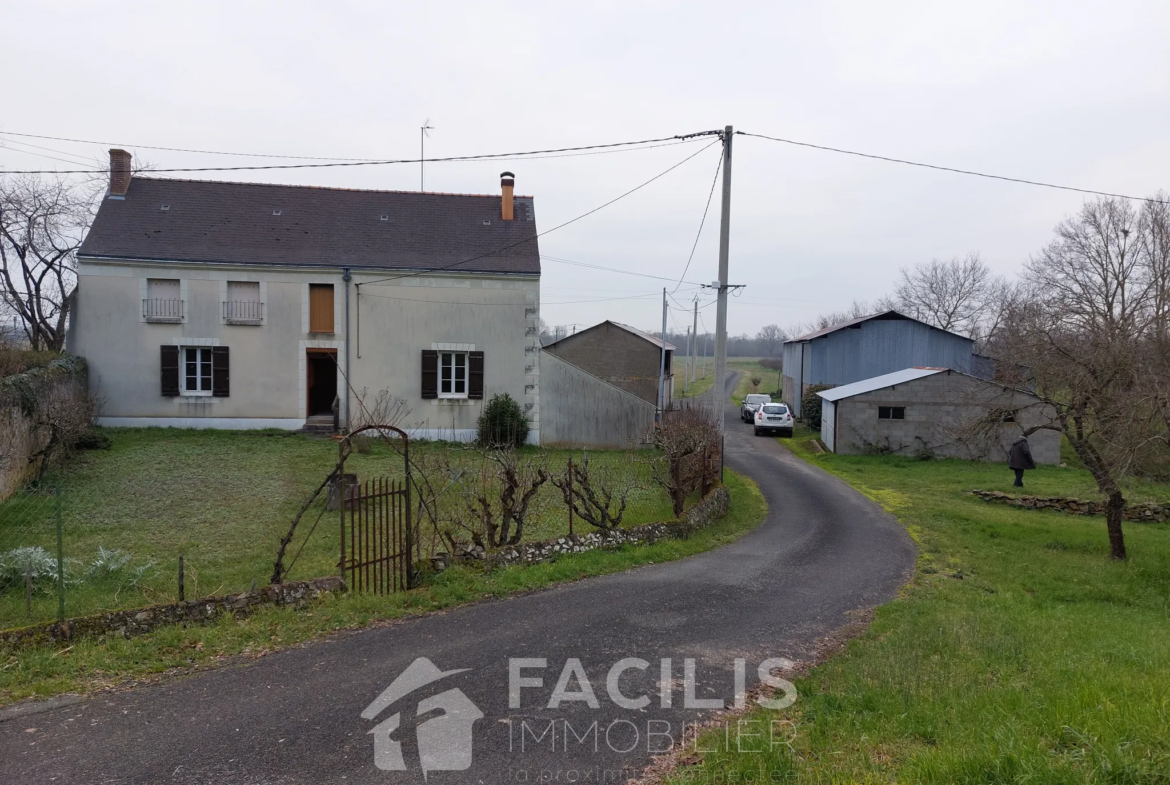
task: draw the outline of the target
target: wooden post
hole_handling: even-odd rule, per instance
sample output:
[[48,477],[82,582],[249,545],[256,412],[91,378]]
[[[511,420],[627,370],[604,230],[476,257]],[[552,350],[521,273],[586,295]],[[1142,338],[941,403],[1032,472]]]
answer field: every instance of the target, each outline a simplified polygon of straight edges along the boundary
[[180,554],[178,565],[178,598],[179,602],[183,602],[185,599],[185,571],[184,556]]
[[32,595],[33,591],[32,570],[32,563],[31,558],[26,562],[25,579],[26,607],[26,613],[31,616],[32,608]]
[[568,499],[569,533],[569,537],[573,536],[574,531],[573,518],[572,492],[573,472],[573,462],[571,453],[568,460]]
[[55,518],[57,542],[57,568],[58,598],[58,622],[65,622],[65,588],[63,558],[63,521],[61,487],[59,482],[55,490]]

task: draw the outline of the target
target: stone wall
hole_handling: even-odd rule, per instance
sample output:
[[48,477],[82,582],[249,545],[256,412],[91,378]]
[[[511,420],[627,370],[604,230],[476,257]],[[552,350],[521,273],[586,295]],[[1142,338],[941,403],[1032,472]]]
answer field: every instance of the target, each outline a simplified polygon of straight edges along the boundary
[[262,606],[301,606],[328,593],[346,591],[342,578],[331,576],[307,581],[265,586],[251,591],[217,597],[209,597],[164,605],[157,605],[94,615],[0,632],[0,647],[9,647],[59,643],[82,637],[112,635],[124,637],[146,633],[164,625],[186,623],[205,623],[229,615],[243,617]]
[[45,366],[0,379],[0,500],[6,499],[40,474],[40,459],[29,460],[48,445],[49,430],[41,424],[47,409],[49,414],[77,415],[77,407],[84,407],[87,387],[87,366],[83,358],[70,356],[57,359]]
[[578,534],[549,540],[517,544],[489,553],[476,546],[456,555],[456,562],[490,569],[515,564],[528,564],[551,560],[561,555],[580,553],[598,549],[615,549],[626,544],[648,545],[663,539],[684,539],[697,529],[707,526],[726,515],[730,508],[730,495],[724,486],[719,486],[676,521],[652,523],[613,531],[593,530],[583,535]]
[[[1081,500],[1057,497],[1013,496],[1002,492],[974,490],[969,493],[989,502],[1000,503],[1027,509],[1052,510],[1068,514],[1081,515],[1105,515],[1105,502],[1096,500]],[[1126,506],[1124,520],[1136,522],[1170,522],[1170,504],[1141,503]]]

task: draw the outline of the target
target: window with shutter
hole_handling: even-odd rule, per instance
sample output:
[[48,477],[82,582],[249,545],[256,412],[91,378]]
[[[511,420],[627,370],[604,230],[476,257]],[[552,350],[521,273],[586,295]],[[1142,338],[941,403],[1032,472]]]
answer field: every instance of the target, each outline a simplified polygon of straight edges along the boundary
[[212,369],[212,396],[217,397],[228,397],[230,392],[230,376],[229,347],[218,346],[211,349]]
[[421,398],[430,399],[438,398],[438,352],[434,350],[422,350],[422,373]]
[[314,333],[334,333],[334,286],[330,284],[311,284],[309,288],[309,332]]
[[160,349],[161,361],[161,395],[165,397],[175,397],[180,394],[179,367],[179,358],[180,350],[178,346],[170,345],[162,345]]
[[480,351],[473,351],[468,353],[469,379],[468,398],[473,399],[484,399],[484,352]]

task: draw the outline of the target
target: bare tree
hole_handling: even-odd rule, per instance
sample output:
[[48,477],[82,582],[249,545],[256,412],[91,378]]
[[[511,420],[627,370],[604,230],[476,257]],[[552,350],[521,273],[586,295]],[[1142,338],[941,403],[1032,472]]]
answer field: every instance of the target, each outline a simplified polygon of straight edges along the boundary
[[64,345],[71,298],[76,286],[76,254],[93,215],[93,184],[44,179],[31,175],[0,179],[0,300],[19,317],[31,348],[35,350],[61,350]]
[[901,269],[901,279],[895,290],[894,298],[898,311],[943,329],[977,338],[987,334],[989,318],[998,314],[997,304],[1002,302],[1006,283],[1002,277],[995,275],[974,251],[963,258],[956,257],[946,262],[935,260],[911,269]]
[[1170,377],[1151,360],[1151,339],[1165,329],[1159,323],[1157,281],[1137,233],[1140,216],[1126,200],[1100,199],[1085,204],[1078,214],[1058,224],[1055,239],[1027,264],[1022,294],[1010,308],[997,348],[1055,414],[1046,426],[1061,431],[1086,466],[1106,500],[1107,527],[1112,557],[1127,558],[1122,529],[1125,503],[1121,482],[1166,449],[1167,424],[1161,415],[1157,390],[1166,390]]
[[606,466],[593,467],[587,456],[581,461],[570,465],[562,476],[553,476],[550,481],[560,491],[565,502],[581,518],[599,529],[610,531],[617,529],[622,521],[630,493],[639,488],[633,471],[615,471]]
[[784,342],[788,337],[784,330],[777,325],[772,324],[764,327],[759,331],[756,337],[756,341],[759,348],[769,357],[774,357]]
[[655,426],[645,439],[663,452],[662,456],[653,463],[653,478],[667,493],[671,499],[673,514],[677,517],[683,513],[686,500],[696,489],[704,494],[717,484],[722,438],[718,422],[713,411],[704,405],[696,404],[665,413],[661,424]]
[[[484,451],[479,481],[469,478],[462,483],[466,519],[454,522],[460,527],[468,531],[476,546],[495,549],[517,544],[523,537],[526,520],[537,492],[550,478],[542,463],[531,460],[521,460],[514,449]],[[454,548],[454,537],[448,536]]]

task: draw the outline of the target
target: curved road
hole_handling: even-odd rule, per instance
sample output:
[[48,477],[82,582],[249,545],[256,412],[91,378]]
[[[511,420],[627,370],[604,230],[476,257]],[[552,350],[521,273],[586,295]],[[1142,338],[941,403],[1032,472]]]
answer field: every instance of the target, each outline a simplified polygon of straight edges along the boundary
[[[687,708],[686,660],[694,660],[693,698],[731,702],[735,692],[735,659],[743,659],[748,689],[757,682],[757,664],[769,658],[809,659],[817,639],[848,622],[847,612],[874,606],[893,597],[913,566],[915,548],[897,521],[842,482],[794,457],[773,439],[757,438],[728,411],[727,464],[757,481],[770,506],[766,522],[731,545],[695,557],[452,610],[277,653],[245,666],[224,668],[0,722],[0,782],[255,783],[424,782],[423,763],[429,783],[576,781],[626,782],[688,724],[709,716],[711,708]],[[396,677],[422,656],[443,671],[469,669],[428,684],[366,721],[360,714]],[[509,658],[545,659],[546,665],[518,673],[543,683],[519,690],[520,708],[509,707]],[[588,684],[568,677],[558,704],[553,687],[579,658]],[[623,658],[641,658],[619,676],[614,693],[607,689],[607,672]],[[669,689],[661,689],[662,660],[668,659]],[[375,766],[375,743],[382,749],[382,770]],[[433,697],[438,710],[419,702]]]

